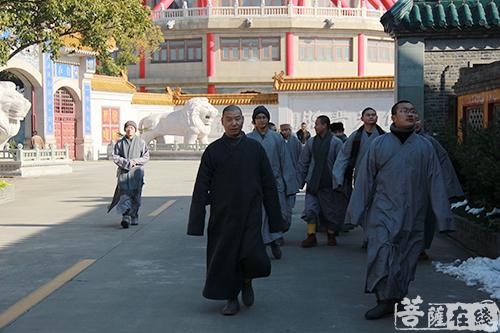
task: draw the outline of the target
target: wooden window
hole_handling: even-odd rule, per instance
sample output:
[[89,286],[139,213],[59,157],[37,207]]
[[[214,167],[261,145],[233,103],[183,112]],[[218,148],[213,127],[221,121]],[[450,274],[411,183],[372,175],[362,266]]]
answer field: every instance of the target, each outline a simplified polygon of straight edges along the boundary
[[220,38],[221,60],[224,61],[280,61],[280,38],[271,37],[259,38],[255,37],[253,38]]
[[240,39],[232,38],[221,38],[220,41],[220,47],[222,51],[222,60],[225,61],[236,61],[240,60]]
[[268,61],[279,61],[280,59],[280,38],[261,38],[261,60]]
[[119,131],[120,133],[119,118],[119,108],[104,107],[100,110],[102,110],[102,144],[109,144],[111,141],[116,142],[120,138]]
[[352,40],[348,39],[317,38],[299,38],[299,57],[300,61],[310,61],[333,62],[345,62],[352,61]]
[[201,62],[203,58],[202,57],[202,39],[200,38],[198,39],[176,40],[168,40],[160,45],[160,49],[152,53],[151,63],[168,63],[191,62]]
[[394,42],[390,41],[372,40],[368,40],[368,62],[379,63],[394,63]]
[[482,106],[478,105],[479,106],[474,106],[466,107],[465,111],[466,117],[466,124],[467,126],[472,128],[473,129],[480,129],[484,127],[483,116],[483,110]]
[[243,7],[256,7],[261,5],[261,0],[240,0],[239,5]]
[[259,39],[257,38],[245,38],[241,39],[241,60],[246,61],[258,61],[259,59]]
[[315,42],[314,38],[300,38],[299,41],[299,46],[300,52],[299,59],[302,61],[314,61],[315,59]]
[[265,5],[268,6],[287,6],[287,3],[289,3],[285,0],[265,0]]

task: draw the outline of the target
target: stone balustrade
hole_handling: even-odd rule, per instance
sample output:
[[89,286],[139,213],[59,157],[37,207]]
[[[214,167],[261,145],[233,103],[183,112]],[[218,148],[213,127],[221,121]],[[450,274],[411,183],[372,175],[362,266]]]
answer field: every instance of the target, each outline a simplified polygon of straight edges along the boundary
[[63,149],[55,149],[54,145],[49,145],[49,149],[38,149],[35,145],[35,149],[25,150],[22,144],[18,144],[17,149],[6,150],[0,151],[0,176],[15,176],[28,177],[63,174],[72,172],[72,161],[69,157],[69,149],[66,144]]
[[69,147],[65,144],[63,149],[55,149],[53,145],[49,145],[49,149],[39,149],[35,144],[35,149],[28,150],[24,149],[23,144],[18,144],[17,149],[6,150],[0,151],[0,160],[12,160],[20,162],[25,161],[45,161],[60,160],[69,159]]
[[312,6],[297,6],[290,4],[287,6],[259,6],[241,7],[236,5],[231,7],[212,7],[212,6],[175,9],[160,10],[152,13],[152,18],[157,24],[167,20],[215,17],[286,17],[296,16],[305,17],[325,17],[329,18],[344,17],[355,17],[372,18],[378,20],[383,15],[385,10],[381,9],[357,8],[324,7]]

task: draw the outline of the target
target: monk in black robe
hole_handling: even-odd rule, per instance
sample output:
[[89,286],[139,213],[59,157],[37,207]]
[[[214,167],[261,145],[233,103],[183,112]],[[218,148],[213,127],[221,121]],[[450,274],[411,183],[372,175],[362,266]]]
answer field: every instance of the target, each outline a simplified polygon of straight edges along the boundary
[[193,193],[188,226],[188,235],[202,236],[204,232],[206,209],[206,205],[210,205],[210,214],[208,226],[207,265],[207,273],[203,296],[210,299],[228,300],[222,311],[223,315],[235,315],[239,310],[238,293],[242,291],[242,301],[247,306],[251,306],[254,300],[254,296],[251,282],[253,278],[270,276],[271,266],[261,235],[263,206],[269,218],[270,232],[277,232],[285,230],[286,226],[282,217],[275,179],[269,161],[261,144],[254,140],[248,139],[242,131],[243,115],[239,106],[231,105],[223,109],[222,122],[225,132],[223,136],[208,146],[202,157]]

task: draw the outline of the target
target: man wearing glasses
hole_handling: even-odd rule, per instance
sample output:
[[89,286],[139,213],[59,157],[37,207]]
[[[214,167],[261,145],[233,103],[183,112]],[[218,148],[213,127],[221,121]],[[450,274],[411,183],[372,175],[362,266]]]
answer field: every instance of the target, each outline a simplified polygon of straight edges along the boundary
[[367,320],[378,319],[393,312],[395,304],[407,295],[409,284],[414,278],[418,259],[424,247],[424,232],[426,215],[431,208],[436,218],[436,226],[441,233],[455,230],[440,165],[432,145],[427,139],[415,133],[416,109],[410,102],[404,100],[396,103],[391,110],[393,123],[390,132],[375,139],[360,164],[355,185],[346,216],[346,223],[357,224],[366,218],[366,231],[368,239],[368,261],[365,292],[375,293],[378,304],[364,315]]

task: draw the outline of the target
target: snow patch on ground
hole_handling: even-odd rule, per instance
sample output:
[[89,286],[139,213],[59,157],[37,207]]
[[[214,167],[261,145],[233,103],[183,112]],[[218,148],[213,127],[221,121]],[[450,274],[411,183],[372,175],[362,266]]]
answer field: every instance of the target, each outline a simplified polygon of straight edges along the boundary
[[465,205],[467,205],[468,202],[465,198],[465,200],[451,204],[451,209],[455,209],[461,207]]
[[472,208],[468,210],[468,213],[475,215],[478,215],[484,211],[486,209],[483,207],[481,208]]
[[495,208],[490,212],[486,213],[487,218],[488,217],[496,214],[500,214],[500,208]]
[[477,257],[475,258],[470,258],[465,261],[457,260],[452,263],[447,263],[433,262],[435,269],[439,272],[445,273],[465,282],[469,286],[474,286],[478,285],[480,290],[484,291],[496,300],[500,300],[500,257],[493,259],[481,257]]

